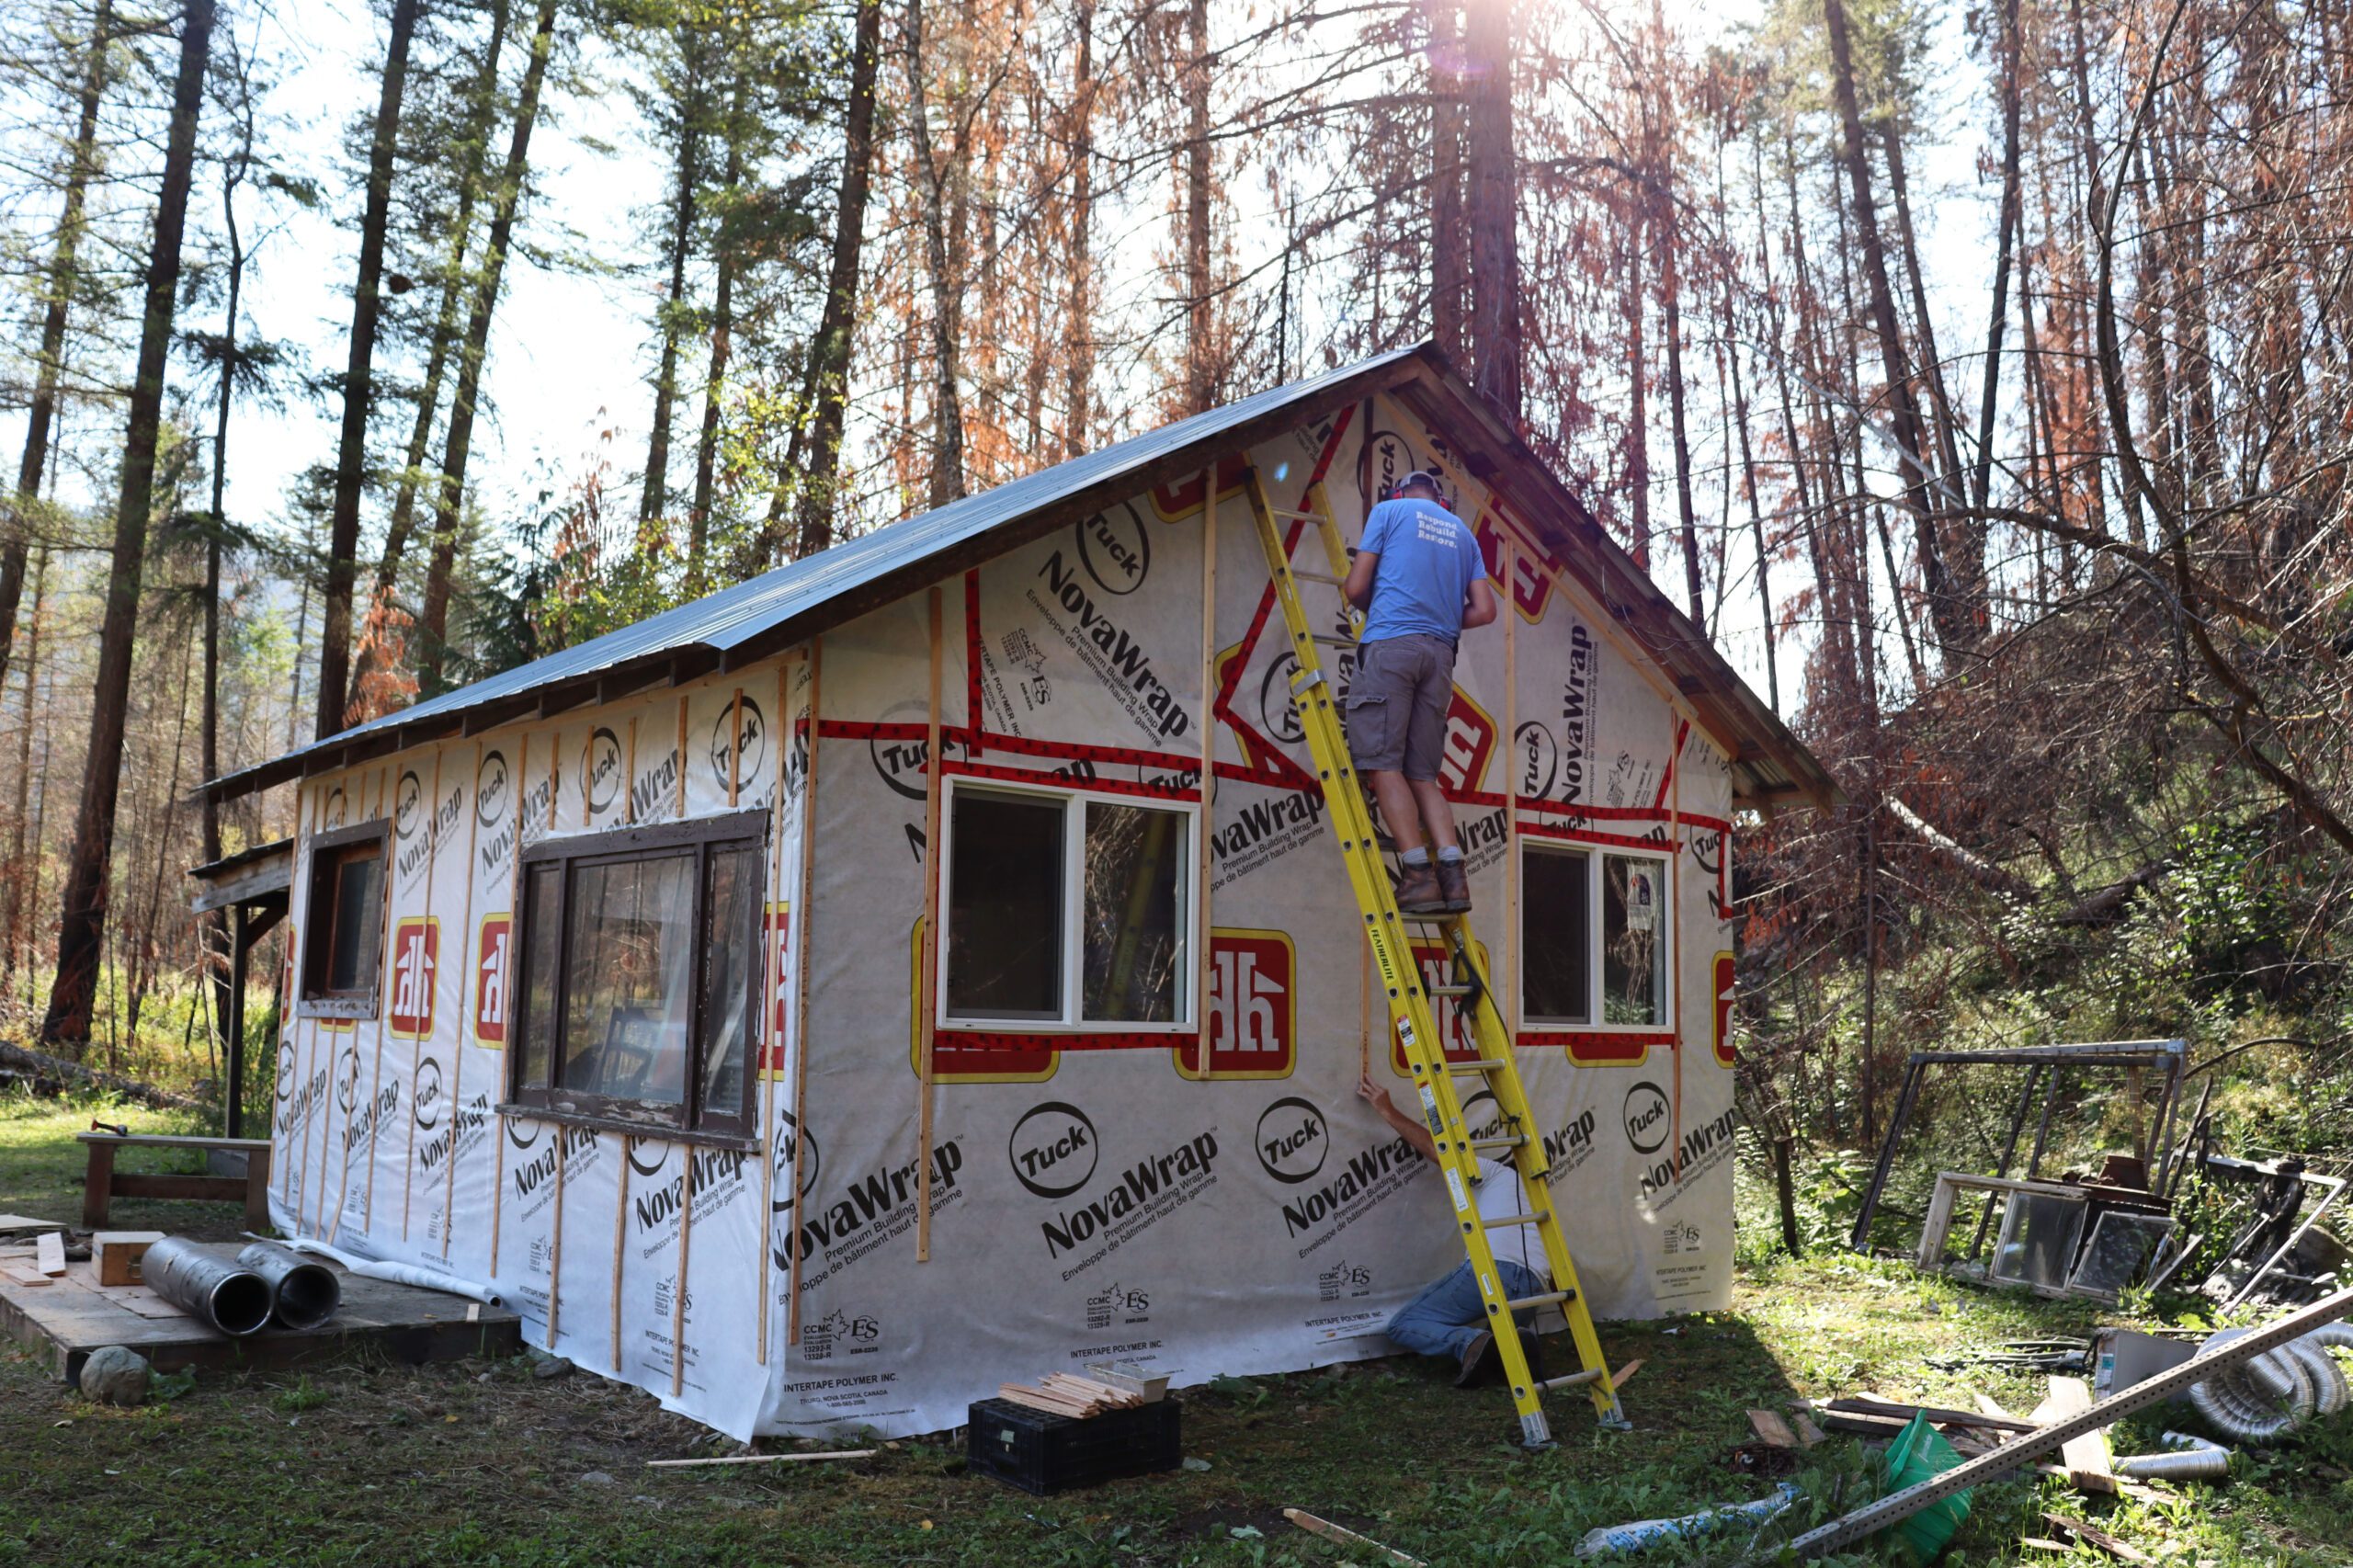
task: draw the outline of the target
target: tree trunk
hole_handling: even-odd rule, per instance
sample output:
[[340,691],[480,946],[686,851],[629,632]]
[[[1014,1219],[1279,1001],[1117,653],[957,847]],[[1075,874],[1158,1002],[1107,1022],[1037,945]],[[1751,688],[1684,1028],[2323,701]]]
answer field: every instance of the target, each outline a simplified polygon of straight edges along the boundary
[[460,527],[462,496],[482,369],[510,243],[514,221],[528,170],[529,144],[553,42],[558,0],[540,0],[529,62],[522,83],[508,152],[493,200],[494,212],[460,357],[437,499],[433,555],[430,560],[421,618],[420,694],[440,689],[449,601]]
[[1212,407],[1216,397],[1217,367],[1213,364],[1210,217],[1211,194],[1209,98],[1211,63],[1208,50],[1208,0],[1190,0],[1188,17],[1188,37],[1190,52],[1184,87],[1188,114],[1188,135],[1186,146],[1186,201],[1187,372],[1184,414],[1199,414]]
[[106,63],[109,44],[110,0],[98,0],[79,101],[75,138],[70,157],[60,222],[50,267],[40,350],[15,494],[10,502],[5,540],[0,540],[0,680],[5,680],[22,592],[32,524],[44,476],[62,372],[69,308],[84,226],[88,187],[97,171],[96,142],[98,113],[107,79]]
[[1687,431],[1677,230],[1671,198],[1663,194],[1656,199],[1662,210],[1656,229],[1663,251],[1660,289],[1666,347],[1669,406],[1677,503],[1690,617],[1704,638],[1707,626],[1704,586],[1692,487],[1690,449]]
[[2001,353],[2006,326],[2007,301],[2014,245],[2020,221],[2020,183],[2019,0],[2003,0],[2001,14],[2003,145],[2002,180],[1991,311],[1981,392],[1977,440],[1977,458],[1971,492],[1972,506],[1981,514],[1989,500],[1998,397]]
[[924,77],[923,0],[909,0],[906,27],[910,94],[910,119],[922,199],[922,213],[931,279],[935,440],[927,502],[935,510],[963,494],[963,439],[955,329],[955,286],[951,275],[944,206],[945,172],[935,156],[928,119],[930,105]]
[[1850,182],[1854,221],[1868,290],[1870,310],[1893,414],[1894,436],[1906,462],[1906,504],[1914,517],[1916,548],[1932,619],[1942,642],[1952,650],[1974,646],[1977,630],[1966,604],[1949,577],[1938,540],[1924,451],[1922,423],[1897,324],[1884,247],[1878,226],[1855,85],[1847,20],[1842,0],[1823,0],[1832,57],[1834,95],[1841,131],[1841,155]]
[[1093,368],[1091,222],[1094,153],[1093,118],[1097,87],[1093,68],[1092,31],[1095,11],[1093,0],[1078,0],[1075,9],[1075,38],[1071,122],[1073,190],[1069,240],[1069,289],[1065,312],[1065,411],[1061,456],[1066,460],[1087,449],[1090,387]]
[[[449,358],[457,342],[460,307],[468,289],[464,261],[487,153],[487,142],[497,100],[497,71],[510,14],[508,0],[494,0],[483,58],[475,77],[466,116],[466,145],[458,184],[458,206],[449,225],[444,254],[445,272],[423,380],[374,584],[370,605],[392,593],[415,525],[417,495],[429,453],[430,437]],[[379,642],[364,642],[354,668],[347,702],[354,701],[381,656]]]
[[1466,101],[1472,277],[1471,347],[1473,386],[1518,429],[1523,412],[1523,373],[1517,240],[1517,176],[1512,103],[1514,48],[1508,6],[1483,3],[1468,7],[1464,35],[1470,85]]
[[[805,406],[810,410],[805,465],[788,459],[787,472],[799,472],[801,486],[793,555],[797,559],[825,549],[833,542],[835,494],[854,341],[865,215],[870,194],[874,146],[873,124],[881,21],[881,0],[861,0],[857,12],[849,90],[845,113],[843,165],[827,290],[818,329],[811,347]],[[782,543],[782,514],[789,489],[780,483],[774,493],[761,550],[761,567],[772,564]]]
[[74,842],[63,890],[57,969],[40,1037],[45,1043],[86,1045],[105,937],[108,881],[142,580],[185,227],[214,13],[213,0],[188,0],[150,260],[145,274],[142,333],[124,446],[117,519],[94,684],[91,728]]
[[686,313],[686,267],[691,252],[701,176],[700,155],[703,134],[699,47],[693,27],[680,28],[681,62],[688,78],[677,102],[679,119],[668,256],[669,271],[667,291],[656,312],[663,345],[654,387],[655,395],[640,506],[640,518],[642,523],[662,517],[666,508],[668,463],[680,342]]
[[[690,516],[687,585],[689,597],[699,597],[707,590],[710,576],[706,562],[710,521],[714,503],[718,439],[731,347],[733,293],[737,256],[735,246],[722,234],[714,238],[717,268],[712,324],[702,419],[697,451],[695,494]],[[745,114],[748,92],[748,81],[739,68],[725,132],[728,145],[723,178],[727,190],[733,193],[744,179]]]
[[1650,567],[1650,473],[1647,445],[1649,369],[1644,333],[1647,301],[1644,280],[1646,255],[1645,234],[1649,204],[1638,192],[1621,217],[1627,231],[1621,300],[1626,336],[1628,402],[1625,461],[1626,488],[1631,515],[1630,554],[1645,574]]
[[1464,369],[1466,268],[1463,227],[1463,80],[1452,67],[1461,51],[1461,13],[1446,0],[1435,0],[1427,14],[1432,65],[1429,80],[1432,130],[1430,222],[1432,281],[1431,328],[1438,348],[1459,369]]
[[1769,551],[1758,490],[1756,471],[1747,423],[1748,412],[1741,369],[1741,343],[1737,333],[1732,276],[1727,268],[1723,299],[1726,357],[1729,362],[1734,427],[1737,435],[1742,480],[1751,520],[1757,562],[1757,588],[1761,610],[1770,710],[1778,716],[1780,712],[1774,614],[1769,585]]
[[[37,553],[33,573],[33,607],[26,627],[27,647],[22,665],[24,685],[22,723],[18,742],[16,797],[11,816],[11,849],[7,870],[7,902],[5,954],[0,954],[0,999],[12,994],[14,975],[21,956],[31,945],[27,939],[27,927],[32,917],[32,891],[27,883],[36,871],[28,856],[28,819],[32,736],[36,714],[40,711],[37,686],[40,671],[40,646],[49,551],[44,544]],[[30,860],[37,863],[40,848],[37,835],[30,843]]]
[[372,361],[380,308],[379,291],[391,204],[393,166],[410,47],[419,0],[393,0],[385,62],[371,139],[352,324],[348,343],[324,595],[315,736],[323,739],[344,729],[362,493],[366,483],[367,437],[373,400]]

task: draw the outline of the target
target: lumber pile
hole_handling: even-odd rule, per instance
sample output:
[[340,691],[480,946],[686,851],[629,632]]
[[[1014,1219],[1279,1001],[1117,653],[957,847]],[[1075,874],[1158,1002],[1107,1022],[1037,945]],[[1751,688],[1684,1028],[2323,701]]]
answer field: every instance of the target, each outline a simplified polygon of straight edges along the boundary
[[1000,1397],[1010,1402],[1074,1419],[1089,1419],[1112,1410],[1138,1407],[1148,1402],[1140,1394],[1082,1376],[1063,1372],[1047,1373],[1038,1385],[1006,1383],[1000,1385]]

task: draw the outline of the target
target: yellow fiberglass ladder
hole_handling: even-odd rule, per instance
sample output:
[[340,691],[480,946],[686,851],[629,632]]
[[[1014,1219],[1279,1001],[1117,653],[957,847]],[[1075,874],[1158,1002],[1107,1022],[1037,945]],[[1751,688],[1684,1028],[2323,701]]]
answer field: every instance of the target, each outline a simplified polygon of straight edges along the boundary
[[[1411,1068],[1425,1122],[1438,1148],[1449,1195],[1521,1423],[1523,1445],[1540,1449],[1552,1441],[1540,1398],[1547,1390],[1585,1387],[1604,1429],[1629,1430],[1545,1183],[1548,1163],[1515,1061],[1513,1046],[1466,914],[1418,915],[1400,912],[1318,646],[1353,649],[1363,619],[1346,604],[1331,624],[1346,632],[1318,632],[1300,600],[1302,581],[1340,590],[1348,556],[1320,483],[1311,489],[1306,513],[1276,510],[1253,468],[1244,483],[1297,664],[1290,688],[1359,909],[1386,1006]],[[1535,1225],[1550,1265],[1552,1290],[1526,1298],[1506,1299],[1487,1232],[1516,1225]],[[1513,1314],[1556,1305],[1568,1322],[1581,1370],[1540,1381],[1528,1363]],[[1472,1189],[1481,1155],[1509,1165],[1525,1192],[1520,1214],[1483,1221]],[[1407,926],[1436,930],[1452,957],[1454,984],[1427,985],[1413,952]],[[1434,996],[1452,999],[1476,1044],[1474,1060],[1449,1062],[1433,1008]],[[1501,1115],[1495,1137],[1473,1137],[1456,1083],[1476,1078],[1493,1096]],[[1286,520],[1313,524],[1322,540],[1328,574],[1293,569]]]

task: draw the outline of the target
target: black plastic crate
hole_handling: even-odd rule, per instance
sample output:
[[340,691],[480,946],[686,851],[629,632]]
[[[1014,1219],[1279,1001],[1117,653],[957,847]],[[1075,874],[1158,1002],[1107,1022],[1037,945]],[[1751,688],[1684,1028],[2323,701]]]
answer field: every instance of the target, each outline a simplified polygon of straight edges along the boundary
[[1073,1419],[997,1398],[973,1403],[968,1409],[968,1458],[971,1468],[1040,1495],[1178,1467],[1181,1460],[1181,1403],[1167,1398],[1141,1406],[1114,1410],[1086,1420]]

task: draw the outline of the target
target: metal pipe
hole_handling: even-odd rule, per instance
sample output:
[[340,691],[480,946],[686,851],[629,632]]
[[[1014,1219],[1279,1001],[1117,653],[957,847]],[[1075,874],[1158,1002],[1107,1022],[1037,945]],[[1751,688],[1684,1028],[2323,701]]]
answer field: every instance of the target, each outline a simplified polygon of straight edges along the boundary
[[261,1277],[272,1290],[272,1317],[279,1327],[296,1332],[316,1327],[327,1321],[340,1304],[340,1283],[332,1269],[269,1242],[249,1244],[238,1255],[237,1263]]
[[220,1257],[183,1237],[168,1237],[151,1245],[141,1261],[142,1283],[170,1303],[228,1335],[238,1338],[256,1333],[269,1320],[274,1297],[269,1284],[255,1272]]
[[2120,1477],[2176,1481],[2224,1479],[2229,1473],[2230,1451],[2214,1446],[2196,1449],[2117,1458],[2112,1463],[2112,1471]]

